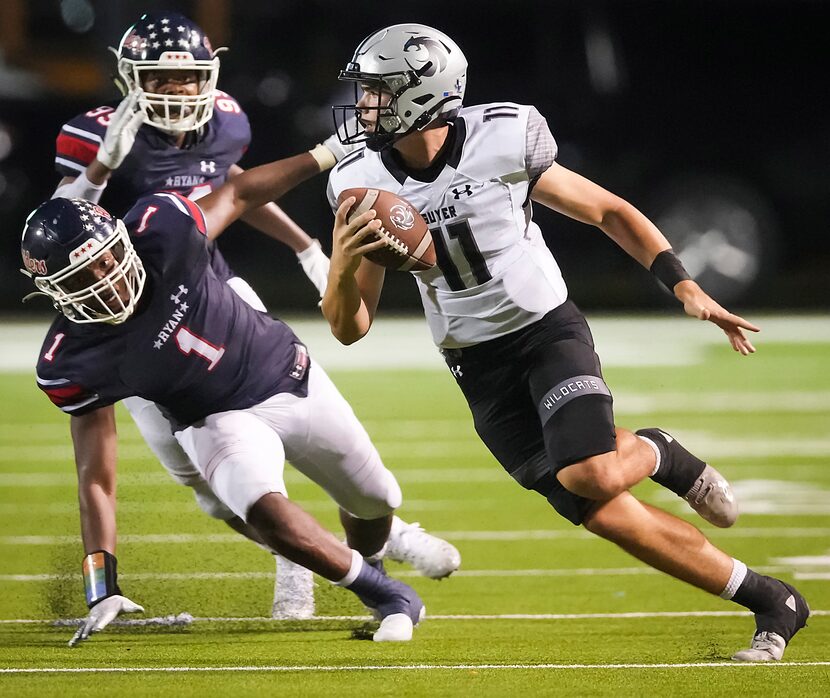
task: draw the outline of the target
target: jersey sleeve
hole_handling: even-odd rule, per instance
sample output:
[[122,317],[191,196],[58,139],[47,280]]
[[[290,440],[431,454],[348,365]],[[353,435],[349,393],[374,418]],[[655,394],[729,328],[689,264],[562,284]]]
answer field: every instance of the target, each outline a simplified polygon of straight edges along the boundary
[[124,223],[133,238],[148,237],[154,233],[179,233],[183,226],[194,227],[202,236],[206,236],[206,221],[204,213],[199,205],[194,201],[176,192],[158,192],[142,198],[128,211],[124,218]]
[[75,117],[63,125],[56,139],[55,167],[60,176],[76,177],[93,161],[103,140],[114,107],[105,105],[94,109]]
[[36,381],[38,386],[57,407],[69,414],[82,414],[114,402],[101,396],[97,390],[86,385],[87,381],[78,378],[83,372],[78,369],[84,365],[66,329],[59,324],[53,324],[42,345],[36,368]]
[[546,120],[535,107],[531,106],[528,113],[525,149],[525,167],[531,181],[537,178],[552,165],[558,155],[558,147],[551,133]]
[[332,212],[336,212],[337,208],[337,204],[336,197],[334,190],[334,186],[332,180],[332,176],[330,175],[328,180],[327,189],[326,193],[329,204],[332,210]]
[[230,150],[235,150],[239,152],[239,159],[246,153],[250,145],[252,133],[248,116],[235,99],[231,95],[218,90],[214,106],[214,116],[223,140],[222,145]]
[[68,379],[51,379],[41,378],[38,374],[37,379],[37,385],[57,407],[66,413],[73,415],[81,415],[112,403],[103,400],[97,392],[88,389]]

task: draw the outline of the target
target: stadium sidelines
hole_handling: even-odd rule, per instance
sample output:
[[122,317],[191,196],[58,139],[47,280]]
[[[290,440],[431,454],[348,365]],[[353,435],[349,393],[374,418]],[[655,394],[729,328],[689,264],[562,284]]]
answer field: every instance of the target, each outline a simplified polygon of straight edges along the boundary
[[[725,345],[726,340],[718,329],[682,316],[678,307],[675,315],[631,316],[588,316],[598,351],[605,366],[684,366],[700,363],[708,346]],[[431,341],[426,324],[421,316],[399,317],[381,315],[375,321],[373,330],[361,341],[348,347],[341,345],[333,338],[325,321],[320,317],[285,318],[310,350],[312,357],[328,369],[339,370],[409,368],[445,370],[444,364]],[[0,334],[0,372],[31,372],[48,327],[48,320],[27,322],[2,322]],[[827,316],[815,315],[787,317],[765,315],[749,317],[763,329],[754,342],[761,349],[765,343],[830,342],[830,323]],[[648,337],[648,351],[643,350],[643,337]]]

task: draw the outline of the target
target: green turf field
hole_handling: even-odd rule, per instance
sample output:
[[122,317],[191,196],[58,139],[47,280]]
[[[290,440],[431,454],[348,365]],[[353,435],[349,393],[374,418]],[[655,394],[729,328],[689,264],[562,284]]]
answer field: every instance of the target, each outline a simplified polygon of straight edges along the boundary
[[[743,513],[735,528],[721,531],[699,521],[680,501],[648,482],[636,490],[641,497],[699,524],[719,546],[752,566],[797,584],[817,612],[777,666],[731,664],[730,653],[747,645],[754,625],[740,608],[664,577],[558,518],[542,499],[515,486],[477,440],[450,374],[432,369],[357,371],[328,366],[400,481],[406,498],[400,515],[450,539],[463,553],[462,571],[440,583],[416,577],[405,567],[392,565],[390,571],[414,585],[427,603],[428,617],[410,644],[372,644],[362,609],[348,593],[317,579],[318,621],[270,622],[274,564],[270,556],[200,513],[187,490],[173,483],[151,457],[125,412],[120,412],[119,570],[123,591],[155,618],[187,612],[196,619],[186,626],[111,627],[72,651],[65,646],[73,629],[52,622],[84,615],[74,471],[66,417],[48,403],[25,373],[0,374],[0,695],[209,695],[228,694],[336,695],[368,690],[381,695],[506,695],[508,691],[530,695],[830,695],[830,529],[830,349],[824,317],[792,334],[799,343],[758,341],[759,354],[745,359],[733,354],[726,343],[698,347],[694,356],[677,362],[658,360],[685,351],[683,334],[641,333],[641,364],[654,354],[656,369],[626,361],[606,360],[605,371],[621,426],[663,426],[732,479]],[[288,468],[289,493],[333,530],[338,530],[336,510],[323,493]]]

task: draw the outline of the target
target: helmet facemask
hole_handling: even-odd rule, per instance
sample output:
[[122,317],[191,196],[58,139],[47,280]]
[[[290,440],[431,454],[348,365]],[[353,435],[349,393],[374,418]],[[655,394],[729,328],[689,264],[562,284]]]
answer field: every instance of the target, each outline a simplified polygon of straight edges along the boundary
[[[366,142],[368,147],[373,150],[380,150],[405,134],[402,129],[407,133],[421,127],[420,122],[407,127],[397,111],[399,97],[408,89],[419,84],[419,78],[412,72],[389,75],[376,75],[357,72],[342,71],[338,79],[354,83],[354,103],[332,106],[336,133],[342,134],[341,143],[348,144]],[[350,117],[355,117],[354,129],[350,129]],[[372,124],[368,130],[361,121]],[[373,96],[367,100],[363,97],[367,94]],[[359,109],[356,105],[363,100],[363,104]],[[430,122],[428,118],[423,125]]]
[[[71,321],[81,324],[96,323],[119,324],[127,320],[134,311],[143,290],[146,278],[146,273],[122,221],[117,220],[115,234],[104,242],[90,237],[69,255],[79,259],[51,276],[36,276],[32,279],[39,291],[51,299],[55,307]],[[92,275],[90,268],[102,259],[109,251],[116,262],[102,278],[80,285],[78,277],[82,274]]]
[[[129,93],[139,92],[138,102],[144,112],[144,123],[169,133],[177,133],[195,130],[207,123],[212,117],[216,95],[219,67],[219,60],[217,56],[209,60],[194,60],[188,52],[169,52],[162,55],[161,59],[144,61],[121,58],[118,64],[119,73]],[[182,95],[148,92],[144,87],[147,75],[151,72],[157,74],[165,71],[176,71],[197,72],[199,88],[197,95]]]

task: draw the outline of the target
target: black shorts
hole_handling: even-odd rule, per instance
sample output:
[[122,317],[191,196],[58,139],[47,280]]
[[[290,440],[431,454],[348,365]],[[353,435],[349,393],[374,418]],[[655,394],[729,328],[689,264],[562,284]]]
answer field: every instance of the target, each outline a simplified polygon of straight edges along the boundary
[[593,502],[568,492],[554,476],[562,468],[591,456],[616,450],[616,441],[611,394],[604,382],[590,331],[583,315],[572,302],[566,301],[532,325],[499,338],[461,349],[444,349],[442,353],[469,404],[477,433],[506,471],[524,487],[542,493],[561,514],[576,524],[580,524]]

